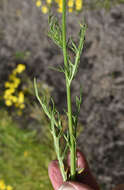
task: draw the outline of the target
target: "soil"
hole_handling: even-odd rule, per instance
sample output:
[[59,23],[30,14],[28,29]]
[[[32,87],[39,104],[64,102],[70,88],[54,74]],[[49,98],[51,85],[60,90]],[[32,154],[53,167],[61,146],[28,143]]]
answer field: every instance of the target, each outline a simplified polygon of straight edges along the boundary
[[[83,102],[80,115],[80,121],[83,126],[83,131],[78,140],[78,145],[85,153],[88,159],[91,168],[99,183],[103,189],[109,190],[116,185],[124,182],[124,42],[123,44],[124,36],[124,6],[123,4],[117,5],[108,11],[103,9],[99,10],[85,10],[78,15],[74,14],[69,15],[68,20],[68,33],[72,35],[76,42],[79,29],[79,21],[85,20],[88,26],[84,51],[81,57],[80,68],[77,76],[72,85],[72,101],[75,102],[75,97],[79,92],[80,86],[83,86]],[[47,16],[42,14],[35,6],[34,2],[30,0],[1,0],[0,3],[0,88],[2,88],[2,81],[6,79],[11,69],[14,68],[17,63],[22,62],[27,65],[27,72],[33,80],[34,76],[54,87],[55,91],[53,93],[54,98],[59,110],[65,108],[66,102],[65,82],[62,74],[48,69],[48,66],[55,66],[63,64],[62,52],[53,43],[47,36],[48,23]],[[25,52],[28,58],[18,61],[14,56],[19,52]]]

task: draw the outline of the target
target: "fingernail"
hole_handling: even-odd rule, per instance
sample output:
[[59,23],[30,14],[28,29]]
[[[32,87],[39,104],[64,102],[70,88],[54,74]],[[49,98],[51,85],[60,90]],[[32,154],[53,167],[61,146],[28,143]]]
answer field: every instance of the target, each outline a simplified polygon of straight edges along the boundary
[[58,189],[61,190],[76,190],[72,185],[68,184],[64,184]]

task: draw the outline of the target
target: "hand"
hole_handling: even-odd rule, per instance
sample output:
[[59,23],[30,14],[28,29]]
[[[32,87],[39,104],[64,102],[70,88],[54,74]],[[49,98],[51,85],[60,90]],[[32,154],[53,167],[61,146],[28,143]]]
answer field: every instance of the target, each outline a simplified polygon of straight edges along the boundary
[[[71,181],[65,182],[63,183],[62,177],[60,171],[58,163],[58,161],[53,161],[50,163],[48,171],[49,171],[49,176],[52,184],[54,188],[54,190],[100,190],[98,185],[90,170],[87,162],[84,155],[79,151],[77,151],[77,164],[78,168],[84,168],[83,172],[77,176],[77,180],[75,181]],[[67,163],[68,169],[70,166],[70,154],[68,157]]]

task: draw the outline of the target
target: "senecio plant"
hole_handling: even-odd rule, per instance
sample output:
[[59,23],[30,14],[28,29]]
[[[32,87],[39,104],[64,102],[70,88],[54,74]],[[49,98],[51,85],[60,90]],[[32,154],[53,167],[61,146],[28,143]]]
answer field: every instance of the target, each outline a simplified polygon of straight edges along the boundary
[[[47,99],[45,95],[41,98],[39,96],[38,90],[37,88],[36,79],[34,79],[34,84],[35,88],[36,96],[44,111],[50,121],[50,130],[53,137],[54,144],[55,150],[59,164],[60,169],[63,179],[63,181],[71,180],[75,180],[77,175],[79,171],[77,167],[76,166],[76,133],[77,129],[78,117],[82,100],[82,94],[80,91],[80,96],[76,98],[76,113],[72,113],[71,91],[71,86],[72,82],[76,75],[78,68],[80,60],[80,57],[83,49],[86,29],[86,24],[80,25],[79,42],[78,46],[74,43],[73,39],[70,37],[68,41],[66,38],[66,14],[67,4],[66,0],[62,0],[62,23],[60,26],[59,22],[57,18],[53,16],[49,16],[49,30],[48,35],[61,49],[63,53],[64,61],[64,65],[54,69],[60,72],[64,73],[66,86],[67,102],[67,109],[66,113],[68,120],[68,127],[66,131],[64,131],[60,114],[57,110],[54,103],[53,99],[51,97],[51,102],[47,102]],[[69,171],[65,168],[64,161],[67,154],[67,151],[71,152],[70,153],[70,171]],[[69,54],[69,50],[71,49],[75,56],[73,60]],[[61,143],[64,141],[66,143]]]
[[[54,6],[58,9],[56,9],[58,13],[62,13],[62,0],[36,0],[36,6],[40,8],[42,13],[45,14],[47,14],[51,8],[52,7]],[[82,10],[83,4],[83,0],[67,0],[67,9],[69,13],[73,13],[71,12],[76,11],[78,12]]]

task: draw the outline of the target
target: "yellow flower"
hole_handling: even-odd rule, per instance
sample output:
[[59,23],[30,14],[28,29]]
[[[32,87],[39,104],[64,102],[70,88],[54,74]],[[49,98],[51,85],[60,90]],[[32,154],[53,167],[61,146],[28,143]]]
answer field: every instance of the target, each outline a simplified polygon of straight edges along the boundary
[[[5,83],[6,86],[5,87],[7,87],[7,86],[11,88],[17,88],[20,83],[21,82],[19,78],[17,78],[16,76],[12,74],[9,77],[10,80],[14,82],[7,82]],[[18,70],[19,71],[19,70]],[[19,73],[19,72],[18,73]]]
[[76,0],[75,4],[77,12],[78,10],[79,12],[82,8],[82,0]]
[[22,73],[26,68],[27,67],[23,64],[18,64],[16,69],[17,73]]
[[[43,12],[44,14],[48,13],[49,8],[48,10],[49,5],[53,4],[53,6],[55,2],[57,5],[57,12],[62,13],[62,0],[53,0],[55,1],[51,0],[46,0],[46,5],[47,3],[48,7],[45,5],[41,6],[43,7],[40,6],[42,5],[42,0],[36,0],[36,6],[38,7],[42,7],[41,8],[42,14]],[[83,6],[83,0],[65,0],[67,1],[68,11],[69,12],[73,12],[74,10],[81,11]]]
[[24,153],[24,157],[27,157],[28,156],[28,152],[26,150]]
[[62,13],[62,8],[58,8],[57,11],[57,12]]
[[0,180],[0,186],[4,184],[4,180]]
[[5,102],[6,106],[10,107],[11,105],[12,107],[12,101],[10,100],[6,100]]
[[21,108],[19,109],[24,109],[25,108],[25,104],[21,104],[19,107]]
[[14,83],[10,83],[10,87],[8,88],[13,89],[15,88],[15,84]]
[[15,104],[15,107],[18,108],[19,106],[18,100]]
[[47,4],[51,4],[52,2],[52,0],[46,0]]
[[14,188],[12,186],[8,185],[7,187],[6,185],[6,190],[12,190]]
[[42,13],[47,14],[48,12],[48,7],[44,5],[44,7],[43,5],[41,9]]
[[37,0],[36,2],[36,6],[39,7],[41,7],[41,3],[42,4],[40,0]]
[[18,100],[16,96],[10,96],[11,101],[14,103],[16,103]]
[[72,10],[74,9],[70,8],[68,10],[70,13],[74,11]]
[[71,7],[71,9],[74,5],[74,0],[68,0],[68,7]]
[[58,7],[62,9],[62,3],[63,5],[62,0],[59,0],[58,3]]
[[9,80],[10,80],[14,81],[16,77],[15,76],[14,74],[10,74],[9,76]]
[[23,92],[19,92],[18,97],[18,103],[21,104],[24,102],[24,96]]
[[13,88],[5,90],[4,95],[6,97],[10,95],[16,91],[14,90],[16,89]]
[[16,77],[13,82],[14,82],[15,89],[16,88],[17,88],[21,82],[21,80],[20,79]]
[[16,67],[12,72],[13,75],[16,75],[17,73]]
[[0,190],[5,190],[6,188],[6,186],[3,180],[0,180]]
[[[8,88],[12,89],[17,88],[20,82],[16,77],[14,79],[16,80],[12,82],[5,82],[5,87]],[[17,80],[18,80],[18,81],[17,82]],[[15,82],[16,82],[16,83],[15,84]]]
[[62,0],[56,0],[56,2],[58,5],[58,7],[57,12],[62,13]]
[[9,82],[5,82],[4,86],[7,88],[11,86],[11,83]]

